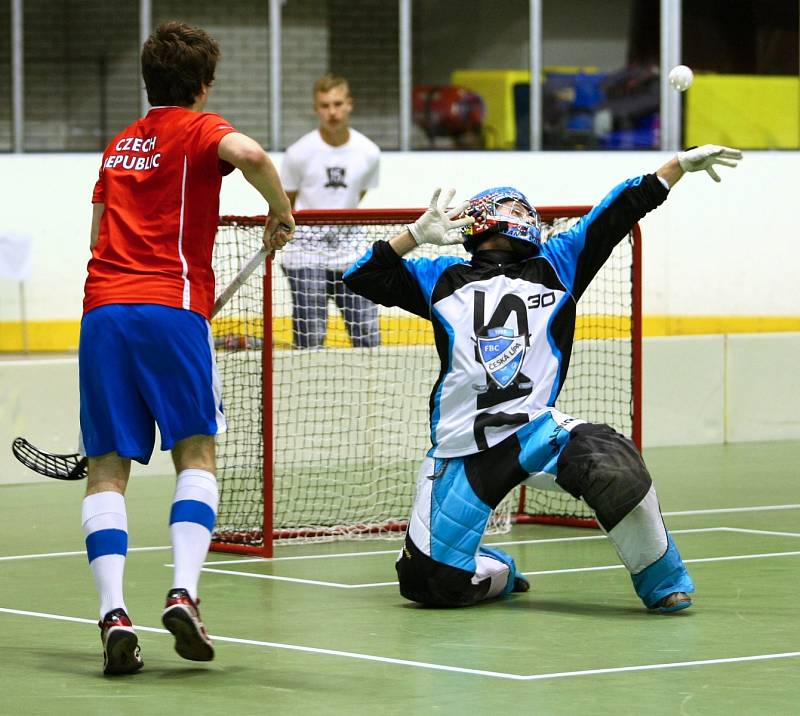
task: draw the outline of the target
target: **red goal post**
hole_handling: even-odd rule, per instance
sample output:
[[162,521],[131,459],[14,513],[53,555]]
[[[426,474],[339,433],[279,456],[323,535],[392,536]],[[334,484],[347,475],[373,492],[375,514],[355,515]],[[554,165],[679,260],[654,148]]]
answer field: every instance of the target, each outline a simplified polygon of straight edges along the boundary
[[[413,498],[417,466],[429,445],[428,394],[439,370],[430,323],[399,309],[378,308],[379,346],[354,348],[335,302],[328,301],[325,346],[311,349],[292,348],[303,326],[292,321],[293,299],[280,256],[251,277],[214,320],[212,326],[229,432],[218,438],[218,474],[221,496],[212,549],[271,557],[275,541],[395,536],[404,529]],[[617,248],[578,304],[575,341],[569,374],[557,405],[564,413],[596,422],[607,422],[641,444],[641,236],[638,224]],[[376,240],[390,238],[419,216],[423,209],[365,210],[298,211],[295,245],[308,256],[320,254],[315,270],[327,280],[326,288],[340,301],[336,252],[359,254]],[[563,493],[522,488],[514,491],[496,510],[488,531],[506,532],[513,521],[595,525],[586,506]],[[224,285],[259,247],[265,217],[221,216],[214,259],[217,285]],[[540,207],[546,237],[567,227],[591,207]],[[461,247],[422,247],[415,255],[451,253],[467,256]]]

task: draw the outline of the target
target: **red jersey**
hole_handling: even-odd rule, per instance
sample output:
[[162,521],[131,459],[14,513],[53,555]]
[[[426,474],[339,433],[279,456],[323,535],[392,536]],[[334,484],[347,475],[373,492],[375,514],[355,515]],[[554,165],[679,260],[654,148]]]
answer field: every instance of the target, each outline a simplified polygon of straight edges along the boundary
[[218,145],[223,136],[236,130],[217,114],[195,112],[180,107],[157,107],[116,136],[106,149],[91,202],[105,205],[99,229],[99,237],[89,262],[84,298],[84,313],[101,305],[124,303],[153,303],[191,310],[209,319],[214,301],[214,276],[212,268],[212,252],[218,222],[219,196],[222,176],[231,172],[235,167],[218,159]]

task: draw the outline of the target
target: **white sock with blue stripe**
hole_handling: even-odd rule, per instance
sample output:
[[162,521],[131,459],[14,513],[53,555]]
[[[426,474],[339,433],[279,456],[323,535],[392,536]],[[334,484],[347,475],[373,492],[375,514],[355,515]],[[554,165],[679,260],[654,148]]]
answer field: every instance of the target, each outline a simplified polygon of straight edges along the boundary
[[216,478],[211,472],[193,468],[181,471],[177,476],[176,489],[170,516],[170,531],[173,550],[174,576],[172,588],[185,588],[193,600],[197,600],[197,587],[202,566],[206,558],[216,517],[219,498]]
[[100,600],[100,616],[101,620],[111,610],[119,608],[126,609],[123,596],[123,576],[128,543],[127,517],[124,496],[111,490],[85,496],[82,506],[82,520],[88,559]]

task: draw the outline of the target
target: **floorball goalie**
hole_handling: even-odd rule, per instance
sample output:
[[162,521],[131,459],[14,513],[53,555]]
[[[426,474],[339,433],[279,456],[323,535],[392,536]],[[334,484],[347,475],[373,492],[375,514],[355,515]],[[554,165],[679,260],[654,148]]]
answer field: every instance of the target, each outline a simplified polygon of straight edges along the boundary
[[[636,593],[647,608],[670,614],[689,607],[694,586],[674,541],[664,525],[653,481],[635,444],[612,428],[559,412],[557,398],[566,377],[574,338],[576,304],[617,244],[645,214],[661,205],[683,173],[704,170],[718,182],[715,165],[736,166],[740,151],[709,144],[677,154],[654,173],[629,179],[614,187],[601,202],[569,229],[542,242],[539,215],[525,196],[513,187],[486,189],[460,206],[447,210],[454,191],[442,199],[436,191],[427,212],[388,242],[378,241],[343,277],[352,290],[384,306],[398,306],[432,322],[441,369],[430,398],[431,446],[419,470],[416,495],[404,544],[396,564],[402,596],[429,605],[464,606],[512,592],[527,592],[530,585],[507,553],[480,545],[491,512],[512,489],[521,484],[560,489],[584,501],[591,508],[631,576]],[[471,257],[403,258],[421,244],[444,245],[462,242]]]

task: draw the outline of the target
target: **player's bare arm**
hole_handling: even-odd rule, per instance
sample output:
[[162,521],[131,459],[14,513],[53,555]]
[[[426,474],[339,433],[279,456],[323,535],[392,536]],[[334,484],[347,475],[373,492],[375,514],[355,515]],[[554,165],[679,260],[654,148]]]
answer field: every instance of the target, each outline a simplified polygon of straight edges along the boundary
[[282,186],[277,170],[262,147],[254,140],[241,133],[231,133],[221,139],[218,149],[218,154],[221,159],[228,162],[240,170],[248,181],[262,195],[269,205],[269,212],[265,226],[264,244],[273,250],[279,249],[289,241],[294,230],[295,223],[291,213],[292,205]]
[[100,226],[100,222],[105,209],[105,203],[94,203],[93,208],[92,219],[90,233],[90,249],[94,248],[98,242]]
[[287,196],[289,200],[292,210],[294,210],[295,206],[295,204],[298,192],[296,191],[287,191]]
[[399,234],[390,239],[388,243],[397,254],[401,257],[409,253],[419,246],[418,245],[408,229],[405,229]]
[[676,184],[684,174],[683,170],[675,157],[674,157],[658,169],[656,173],[658,177],[666,181],[670,188]]

